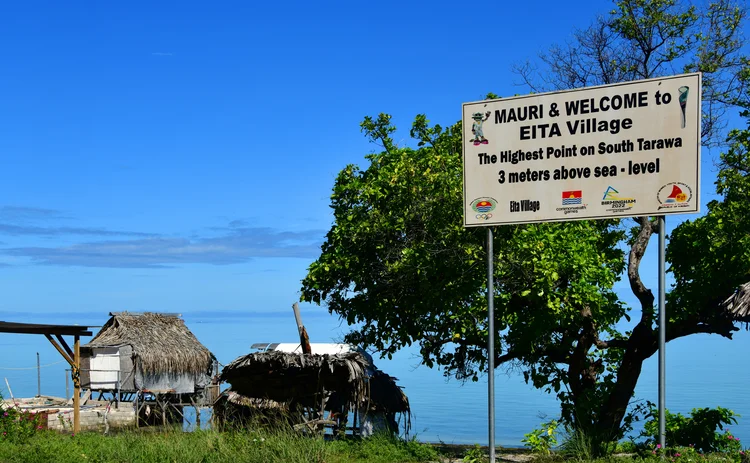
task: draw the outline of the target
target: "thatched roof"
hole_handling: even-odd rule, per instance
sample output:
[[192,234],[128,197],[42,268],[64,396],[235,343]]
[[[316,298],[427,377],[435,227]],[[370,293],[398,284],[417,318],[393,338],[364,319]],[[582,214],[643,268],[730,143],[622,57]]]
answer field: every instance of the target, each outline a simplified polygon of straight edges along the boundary
[[365,396],[365,381],[367,364],[363,356],[357,353],[350,353],[338,355],[323,355],[277,352],[252,353],[238,358],[222,369],[221,380],[229,382],[233,390],[247,397],[268,399],[280,402],[285,402],[293,398],[299,400],[310,399],[323,391],[337,391],[344,394],[350,402],[357,403]]
[[739,287],[736,292],[724,301],[724,307],[731,315],[734,320],[742,322],[750,322],[750,282],[747,282]]
[[202,345],[187,327],[182,319],[176,315],[147,312],[143,313],[113,312],[107,322],[91,341],[83,347],[95,348],[102,347],[118,347],[126,345],[132,346],[134,356],[140,358],[140,365],[144,373],[209,374],[215,357],[207,348]]
[[233,361],[222,370],[221,379],[231,384],[233,403],[240,404],[245,399],[262,399],[286,404],[291,400],[312,405],[317,395],[324,391],[333,392],[352,406],[359,407],[365,405],[374,410],[398,413],[409,413],[408,399],[396,382],[394,378],[373,367],[361,353],[355,352],[331,355],[327,354],[320,355],[272,351],[245,355]]
[[370,401],[373,408],[379,411],[388,411],[400,413],[405,413],[409,411],[410,407],[408,398],[397,384],[395,378],[379,370],[375,370],[374,374],[370,376],[369,381]]

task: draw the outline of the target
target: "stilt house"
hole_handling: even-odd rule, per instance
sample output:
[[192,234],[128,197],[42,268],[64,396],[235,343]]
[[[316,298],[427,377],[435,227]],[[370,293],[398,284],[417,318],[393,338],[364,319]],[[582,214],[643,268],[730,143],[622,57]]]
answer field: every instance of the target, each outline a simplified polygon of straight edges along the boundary
[[213,377],[217,374],[216,357],[202,345],[177,314],[113,312],[109,320],[88,344],[81,347],[81,372],[82,386],[94,392],[107,393],[120,393],[140,395],[144,394],[181,396],[188,395],[182,401],[209,402],[213,400],[208,391]]

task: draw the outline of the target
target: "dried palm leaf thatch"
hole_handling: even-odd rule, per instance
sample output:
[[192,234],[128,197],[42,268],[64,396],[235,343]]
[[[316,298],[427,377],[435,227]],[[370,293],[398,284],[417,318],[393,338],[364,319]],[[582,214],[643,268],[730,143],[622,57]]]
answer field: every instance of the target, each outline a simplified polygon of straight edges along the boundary
[[750,322],[750,282],[747,282],[739,287],[737,291],[725,300],[723,304],[725,309],[729,312],[732,318],[737,321],[748,323]]
[[147,312],[143,313],[113,312],[109,320],[89,343],[84,346],[89,348],[116,347],[127,345],[132,346],[133,356],[138,358],[143,372],[149,374],[171,373],[176,374],[210,374],[214,356],[207,348],[203,346],[178,316]]
[[230,403],[237,405],[260,409],[277,409],[284,410],[288,409],[288,404],[267,399],[255,398],[246,397],[228,388],[225,392],[226,396],[226,400]]
[[376,369],[373,374],[369,377],[369,386],[371,410],[379,412],[410,413],[410,406],[408,398],[397,384],[395,378],[381,371]]
[[304,404],[315,405],[318,394],[334,391],[344,395],[348,403],[355,404],[360,403],[367,395],[366,371],[367,363],[364,357],[358,353],[350,353],[335,355],[323,355],[277,352],[262,352],[249,354],[238,358],[223,368],[220,379],[231,384],[232,390],[246,397],[268,399],[278,402],[287,402],[291,400]]
[[411,414],[408,399],[393,377],[375,368],[362,354],[355,352],[332,355],[326,354],[321,355],[273,351],[244,355],[223,368],[220,379],[231,384],[228,400],[236,404],[259,405],[254,400],[288,404],[292,402],[305,406],[318,407],[321,393],[330,393],[326,409],[333,411],[347,409],[351,411],[363,408],[375,412]]

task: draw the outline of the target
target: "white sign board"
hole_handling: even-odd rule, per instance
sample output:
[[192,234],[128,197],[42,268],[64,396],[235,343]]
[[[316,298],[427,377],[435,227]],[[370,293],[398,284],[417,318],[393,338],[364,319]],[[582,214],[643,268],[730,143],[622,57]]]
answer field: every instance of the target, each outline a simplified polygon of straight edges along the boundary
[[701,125],[701,74],[695,73],[588,88],[463,104],[464,227],[688,213],[699,212],[700,139]]

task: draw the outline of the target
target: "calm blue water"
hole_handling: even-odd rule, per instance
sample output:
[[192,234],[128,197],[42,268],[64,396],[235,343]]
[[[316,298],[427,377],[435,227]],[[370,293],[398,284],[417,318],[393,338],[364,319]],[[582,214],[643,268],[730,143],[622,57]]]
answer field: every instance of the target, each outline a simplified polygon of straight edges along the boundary
[[[743,388],[750,374],[746,353],[750,351],[750,333],[742,331],[731,341],[716,336],[698,335],[672,342],[667,345],[667,406],[671,411],[684,413],[695,407],[727,407],[748,418],[740,418],[738,425],[731,427],[733,433],[744,441],[750,441],[750,398]],[[487,386],[486,377],[475,383],[464,384],[443,378],[442,373],[419,365],[415,349],[402,351],[391,360],[374,358],[378,367],[399,379],[413,407],[412,431],[420,440],[471,444],[487,442]],[[223,312],[184,313],[183,318],[197,338],[215,354],[221,363],[226,364],[241,355],[251,352],[250,345],[257,342],[295,342],[298,338],[291,308],[285,312],[244,314]],[[554,418],[559,410],[555,398],[526,385],[520,376],[497,372],[496,377],[496,442],[504,446],[520,446],[523,435],[539,425],[545,419]],[[36,352],[40,353],[42,365],[59,362],[62,358],[42,335],[1,334],[0,341],[0,383],[4,397],[9,395],[3,379],[7,377],[15,397],[31,397],[37,391]],[[303,312],[302,316],[312,342],[337,342],[347,327],[321,309]],[[82,313],[63,316],[0,313],[0,320],[101,326],[108,318],[105,312],[100,314]],[[65,396],[65,364],[61,362],[42,368],[42,394]],[[636,394],[637,398],[657,401],[657,365],[655,356],[646,362]]]

